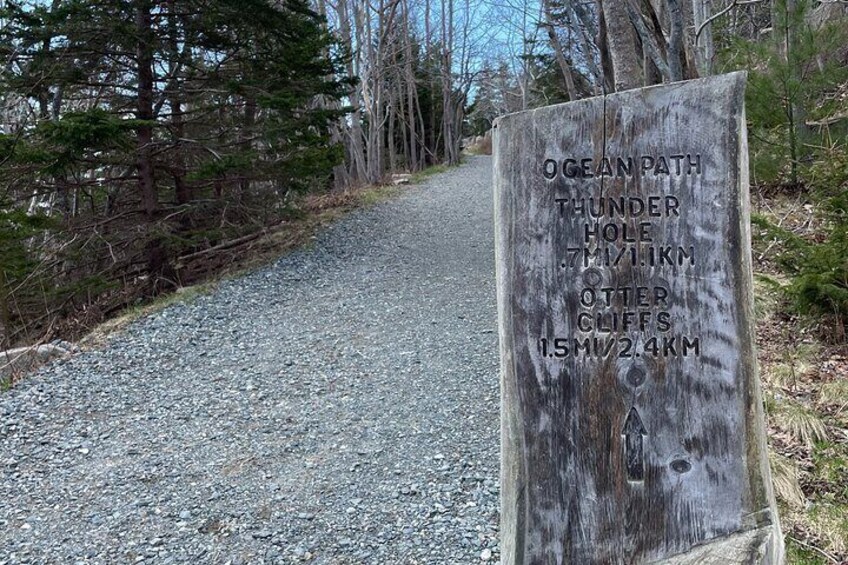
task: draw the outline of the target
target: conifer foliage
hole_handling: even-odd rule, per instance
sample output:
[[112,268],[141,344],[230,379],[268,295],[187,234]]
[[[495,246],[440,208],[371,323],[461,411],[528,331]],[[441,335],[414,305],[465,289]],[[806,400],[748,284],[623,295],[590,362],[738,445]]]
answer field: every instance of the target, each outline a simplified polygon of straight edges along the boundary
[[0,11],[0,101],[2,108],[0,147],[0,333],[6,343],[39,337],[61,313],[95,306],[100,317],[138,297],[191,281],[201,267],[193,260],[211,249],[284,219],[292,191],[327,185],[333,167],[343,158],[343,151],[330,143],[329,128],[343,116],[342,96],[350,87],[323,19],[303,0],[52,0],[8,0]]

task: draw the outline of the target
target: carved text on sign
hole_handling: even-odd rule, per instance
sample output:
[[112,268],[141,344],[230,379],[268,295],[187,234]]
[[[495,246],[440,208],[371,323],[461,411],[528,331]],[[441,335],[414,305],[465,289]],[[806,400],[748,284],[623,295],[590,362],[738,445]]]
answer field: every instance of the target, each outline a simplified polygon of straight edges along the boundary
[[617,177],[623,178],[638,175],[644,176],[677,175],[700,175],[702,171],[701,158],[700,154],[690,154],[650,155],[618,157],[604,157],[599,160],[591,158],[567,158],[562,160],[548,159],[544,160],[542,170],[544,178],[552,180],[559,176],[569,178]]
[[505,565],[549,563],[707,563],[781,565],[782,548],[770,487],[752,333],[753,314],[743,74],[732,74],[617,93],[500,117],[494,127],[496,254],[501,355],[501,504],[502,560]]

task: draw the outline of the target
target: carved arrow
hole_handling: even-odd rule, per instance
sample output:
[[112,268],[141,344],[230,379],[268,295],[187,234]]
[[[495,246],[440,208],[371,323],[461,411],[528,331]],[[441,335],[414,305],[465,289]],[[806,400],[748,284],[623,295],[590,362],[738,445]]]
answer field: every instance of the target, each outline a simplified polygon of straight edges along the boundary
[[632,407],[627,416],[622,433],[625,439],[625,464],[628,481],[644,481],[644,467],[643,436],[647,436],[647,432],[635,407]]

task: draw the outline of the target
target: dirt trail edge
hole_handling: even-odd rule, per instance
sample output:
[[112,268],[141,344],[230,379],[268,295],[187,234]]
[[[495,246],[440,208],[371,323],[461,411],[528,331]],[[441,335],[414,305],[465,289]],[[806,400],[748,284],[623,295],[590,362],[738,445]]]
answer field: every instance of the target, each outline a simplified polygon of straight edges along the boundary
[[313,245],[247,276],[221,284],[214,293],[139,320],[104,347],[52,365],[0,395],[0,563],[178,563],[455,564],[497,560],[498,388],[490,158],[477,156],[464,165],[411,188],[398,198],[350,215],[321,234]]

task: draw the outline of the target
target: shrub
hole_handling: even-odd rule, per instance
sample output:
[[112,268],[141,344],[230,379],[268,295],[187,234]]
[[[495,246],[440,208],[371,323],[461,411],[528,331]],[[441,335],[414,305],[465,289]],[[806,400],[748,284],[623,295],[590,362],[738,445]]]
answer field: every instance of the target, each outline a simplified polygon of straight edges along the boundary
[[777,262],[791,278],[791,282],[783,287],[794,309],[801,313],[822,315],[834,322],[836,332],[832,335],[840,340],[845,337],[845,321],[848,316],[848,146],[833,146],[822,151],[821,157],[810,169],[810,193],[824,219],[825,230],[810,237],[803,237],[775,225],[763,217],[755,216],[753,222],[782,243],[777,253]]

